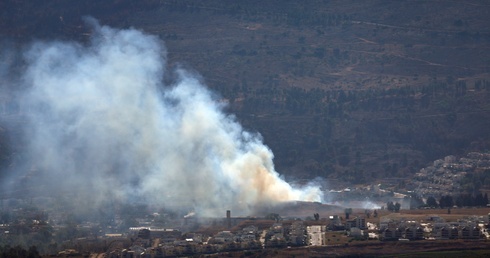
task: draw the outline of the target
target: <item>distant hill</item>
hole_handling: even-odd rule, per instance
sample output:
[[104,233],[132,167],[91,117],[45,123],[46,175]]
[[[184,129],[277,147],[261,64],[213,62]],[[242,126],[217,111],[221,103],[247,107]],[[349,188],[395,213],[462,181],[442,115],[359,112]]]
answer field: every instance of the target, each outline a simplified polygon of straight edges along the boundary
[[[411,175],[432,160],[452,154],[488,150],[490,141],[490,51],[489,2],[484,0],[459,1],[391,1],[387,0],[367,1],[243,1],[239,2],[182,0],[144,1],[117,0],[111,1],[27,1],[5,0],[0,3],[0,34],[4,41],[22,43],[37,39],[87,40],[90,32],[82,23],[82,16],[90,15],[113,27],[134,27],[159,36],[167,46],[170,66],[183,65],[201,73],[206,84],[230,103],[227,112],[235,113],[248,130],[260,132],[275,154],[276,169],[290,178],[328,177],[355,183],[369,182],[388,177],[405,177]],[[0,141],[1,150],[8,149],[4,141]]]

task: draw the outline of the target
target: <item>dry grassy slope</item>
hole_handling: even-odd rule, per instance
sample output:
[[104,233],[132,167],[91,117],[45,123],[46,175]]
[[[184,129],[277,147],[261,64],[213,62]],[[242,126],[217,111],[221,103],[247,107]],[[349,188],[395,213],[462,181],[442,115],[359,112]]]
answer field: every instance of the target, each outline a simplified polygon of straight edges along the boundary
[[[109,1],[85,1],[81,3],[54,1],[43,3],[10,0],[2,2],[5,15],[0,20],[0,34],[23,41],[32,37],[86,39],[80,16],[89,14],[112,26],[119,27],[132,26],[161,37],[167,46],[170,66],[181,64],[202,74],[206,85],[234,103],[229,108],[247,128],[262,133],[266,142],[276,154],[277,169],[281,172],[299,177],[327,176],[340,177],[347,174],[351,180],[361,174],[367,179],[391,176],[406,176],[432,159],[473,149],[483,149],[488,139],[488,107],[485,92],[465,95],[474,102],[453,98],[437,103],[435,96],[427,108],[418,103],[410,109],[403,107],[388,107],[380,98],[392,98],[396,100],[396,96],[367,98],[365,102],[380,102],[376,109],[352,109],[352,105],[344,105],[343,116],[333,117],[326,111],[333,100],[323,99],[316,107],[307,107],[307,111],[298,113],[286,106],[290,88],[321,89],[325,91],[346,90],[364,92],[368,89],[382,89],[411,87],[415,91],[424,86],[445,83],[452,87],[460,81],[466,82],[470,90],[479,79],[490,80],[490,29],[488,28],[490,5],[484,0],[461,1],[396,1],[382,0],[361,2],[352,0],[316,1],[251,1],[236,3],[188,0],[141,1],[136,5],[129,0]],[[456,122],[449,124],[447,116],[457,114]]]

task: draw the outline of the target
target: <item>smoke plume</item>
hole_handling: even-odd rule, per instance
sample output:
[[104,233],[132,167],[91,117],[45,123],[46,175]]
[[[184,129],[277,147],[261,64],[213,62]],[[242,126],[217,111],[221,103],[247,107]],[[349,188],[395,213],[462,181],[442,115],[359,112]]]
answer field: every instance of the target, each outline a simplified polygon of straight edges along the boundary
[[[29,117],[25,132],[28,140],[27,163],[43,175],[38,183],[60,193],[69,192],[96,207],[115,201],[126,202],[142,202],[161,207],[194,209],[197,213],[207,215],[222,215],[224,209],[232,209],[235,214],[245,214],[259,206],[294,200],[321,201],[321,193],[318,187],[311,186],[295,188],[280,178],[273,165],[273,155],[270,149],[262,143],[260,135],[245,131],[233,116],[223,112],[223,105],[201,83],[197,77],[181,68],[167,73],[165,63],[166,53],[162,43],[157,37],[145,34],[135,29],[119,30],[99,25],[92,20],[93,32],[90,42],[86,44],[70,42],[38,42],[32,45],[24,55],[28,66],[21,82],[29,88],[22,97],[22,108]],[[178,74],[172,83],[164,83],[170,74]]]

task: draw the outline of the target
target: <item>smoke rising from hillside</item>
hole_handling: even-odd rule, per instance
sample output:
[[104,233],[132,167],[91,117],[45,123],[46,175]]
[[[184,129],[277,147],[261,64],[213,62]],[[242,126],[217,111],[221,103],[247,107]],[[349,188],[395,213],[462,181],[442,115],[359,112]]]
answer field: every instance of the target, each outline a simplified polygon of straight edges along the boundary
[[235,214],[245,214],[258,206],[293,200],[321,201],[321,192],[317,186],[295,188],[280,178],[273,165],[273,155],[270,149],[263,144],[259,135],[245,131],[233,116],[221,112],[223,107],[201,83],[197,77],[182,69],[171,72],[177,74],[177,79],[170,85],[163,85],[164,78],[169,76],[165,70],[165,49],[158,38],[133,29],[119,30],[99,25],[93,20],[93,37],[87,46],[71,42],[37,42],[24,54],[29,66],[22,80],[30,88],[22,98],[23,109],[28,111],[29,125],[25,132],[30,142],[27,155],[30,165],[42,172],[41,185],[47,185],[54,190],[74,192],[78,199],[88,201],[92,206],[105,205],[113,201],[130,202],[135,201],[177,209],[190,207],[204,215],[222,215],[224,209],[232,209]]

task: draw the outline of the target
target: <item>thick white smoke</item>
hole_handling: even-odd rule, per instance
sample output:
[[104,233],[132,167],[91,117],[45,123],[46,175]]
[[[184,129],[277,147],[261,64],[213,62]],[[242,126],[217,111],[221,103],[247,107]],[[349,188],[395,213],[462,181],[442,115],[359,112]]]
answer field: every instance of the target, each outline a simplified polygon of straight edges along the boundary
[[321,201],[321,192],[318,187],[294,188],[279,177],[273,166],[273,154],[262,142],[259,136],[245,131],[233,117],[222,112],[222,106],[196,78],[184,70],[176,71],[178,78],[172,85],[164,85],[166,55],[161,40],[133,29],[118,30],[93,23],[94,31],[90,44],[84,45],[71,42],[46,42],[34,44],[26,54],[28,68],[23,80],[30,88],[23,98],[23,109],[29,112],[29,157],[31,165],[43,173],[44,183],[65,191],[69,191],[97,206],[112,201],[143,201],[149,204],[175,208],[194,208],[198,213],[208,215],[222,215],[224,209],[232,209],[235,214],[245,214],[257,206],[292,200]]

